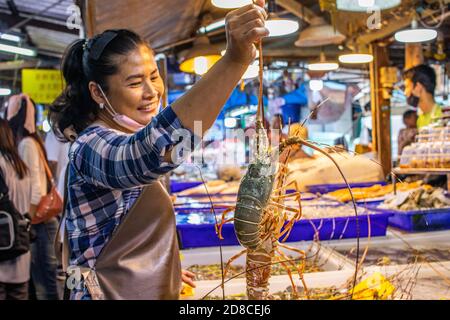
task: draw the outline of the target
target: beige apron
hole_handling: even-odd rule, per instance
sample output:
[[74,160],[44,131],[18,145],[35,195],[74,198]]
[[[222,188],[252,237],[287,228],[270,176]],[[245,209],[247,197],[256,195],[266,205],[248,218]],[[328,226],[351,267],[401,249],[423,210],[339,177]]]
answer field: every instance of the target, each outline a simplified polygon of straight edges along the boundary
[[[176,232],[175,217],[171,200],[168,194],[159,181],[145,187],[136,202],[117,227],[97,258],[94,269],[82,268],[81,272],[86,286],[94,300],[111,299],[152,300],[169,299],[178,299],[181,287],[181,267]],[[64,239],[62,261],[67,264],[69,256],[67,235]]]

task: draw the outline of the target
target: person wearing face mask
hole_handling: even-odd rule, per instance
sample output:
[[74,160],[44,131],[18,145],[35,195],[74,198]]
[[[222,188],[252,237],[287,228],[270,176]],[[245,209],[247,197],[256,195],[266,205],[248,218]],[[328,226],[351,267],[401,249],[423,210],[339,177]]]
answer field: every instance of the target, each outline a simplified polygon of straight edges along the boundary
[[51,107],[50,118],[54,130],[62,140],[71,140],[66,188],[65,231],[62,260],[65,269],[71,274],[67,281],[71,299],[178,299],[182,281],[194,287],[193,273],[181,270],[173,206],[169,196],[158,180],[159,177],[173,170],[180,164],[177,160],[178,148],[186,138],[190,145],[191,137],[177,134],[197,132],[193,122],[202,121],[201,135],[211,127],[231,93],[256,55],[255,44],[269,34],[264,25],[267,15],[263,8],[265,0],[259,0],[252,4],[230,12],[226,19],[227,50],[225,55],[185,94],[171,105],[159,112],[160,102],[164,89],[163,82],[158,72],[154,54],[146,41],[132,31],[124,30],[108,30],[88,40],[77,40],[66,51],[62,65],[62,70],[67,86]]
[[404,78],[405,88],[404,92],[407,98],[407,103],[414,108],[419,108],[419,116],[417,122],[417,128],[419,129],[430,124],[442,115],[442,109],[435,101],[434,97],[436,85],[436,74],[433,68],[426,65],[419,65],[410,69],[409,69],[404,72]]

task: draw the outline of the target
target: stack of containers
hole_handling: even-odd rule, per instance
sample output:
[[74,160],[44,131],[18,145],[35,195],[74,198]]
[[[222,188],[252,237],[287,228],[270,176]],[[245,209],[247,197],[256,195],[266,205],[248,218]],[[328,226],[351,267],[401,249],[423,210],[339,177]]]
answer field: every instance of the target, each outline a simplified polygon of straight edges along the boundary
[[422,128],[416,138],[416,142],[404,148],[400,160],[400,168],[436,169],[446,169],[450,168],[450,125],[445,126],[430,126]]

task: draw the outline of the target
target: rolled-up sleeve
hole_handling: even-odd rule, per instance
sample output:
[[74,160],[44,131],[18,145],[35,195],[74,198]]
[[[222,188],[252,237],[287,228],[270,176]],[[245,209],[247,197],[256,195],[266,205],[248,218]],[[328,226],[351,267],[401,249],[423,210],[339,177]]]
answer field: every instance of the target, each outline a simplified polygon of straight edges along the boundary
[[178,130],[184,130],[191,135],[190,131],[184,128],[171,107],[167,107],[154,118],[151,123],[136,133],[131,135],[120,134],[113,130],[102,127],[98,127],[81,135],[71,148],[70,157],[75,168],[86,182],[105,188],[120,189],[126,189],[151,183],[160,176],[176,168],[177,164],[165,162],[164,158],[167,152],[170,152],[173,146],[179,143],[179,135],[174,133]]

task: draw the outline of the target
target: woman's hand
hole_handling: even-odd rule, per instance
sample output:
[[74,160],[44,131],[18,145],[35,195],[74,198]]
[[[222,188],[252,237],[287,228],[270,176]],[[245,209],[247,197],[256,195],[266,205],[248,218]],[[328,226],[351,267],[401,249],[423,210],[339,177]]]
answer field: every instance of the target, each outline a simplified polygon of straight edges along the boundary
[[196,286],[194,282],[195,274],[189,271],[183,269],[182,272],[182,283],[183,281],[186,285],[187,284],[193,288],[197,287]]
[[256,57],[256,50],[255,43],[260,41],[265,37],[269,35],[269,31],[264,26],[265,21],[267,18],[267,14],[264,9],[265,0],[256,0],[254,4],[248,5],[228,13],[225,20],[226,22],[226,26],[227,48],[225,56],[233,62],[245,65],[249,65]]

